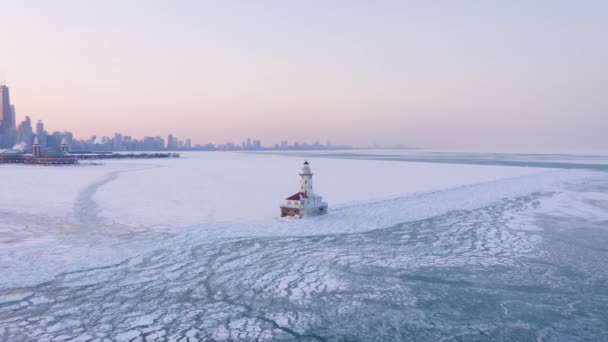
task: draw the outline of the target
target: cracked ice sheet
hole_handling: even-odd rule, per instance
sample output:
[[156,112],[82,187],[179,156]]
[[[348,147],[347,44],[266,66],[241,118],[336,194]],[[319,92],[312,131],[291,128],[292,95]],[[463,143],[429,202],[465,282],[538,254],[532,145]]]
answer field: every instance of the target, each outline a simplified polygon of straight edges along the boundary
[[[602,249],[584,246],[571,251],[570,238],[562,247],[556,245],[567,230],[552,230],[553,222],[544,222],[538,230],[522,230],[513,220],[531,220],[536,209],[553,194],[537,194],[505,199],[479,209],[454,211],[428,219],[359,234],[329,234],[321,236],[226,239],[219,241],[189,237],[166,241],[166,245],[120,265],[60,275],[52,281],[35,287],[2,292],[6,304],[0,304],[0,331],[13,340],[24,338],[43,340],[75,337],[85,331],[93,338],[116,340],[145,339],[184,339],[188,337],[213,340],[448,340],[455,339],[474,340],[477,335],[494,341],[504,336],[514,340],[535,340],[545,336],[550,340],[604,340],[606,324],[602,319],[607,304],[601,280],[606,274]],[[584,193],[597,187],[594,183],[585,185]],[[569,268],[578,271],[566,278]],[[574,291],[582,285],[587,291]],[[606,184],[605,176],[598,184]],[[585,256],[577,259],[569,254]]]
[[[560,192],[556,193],[550,198],[543,201],[541,206],[537,210],[538,214],[560,217],[567,220],[582,218],[595,222],[608,222],[608,186],[606,180],[606,174],[603,175],[598,173],[597,177],[594,177],[582,180],[576,184],[570,184],[562,188]],[[589,190],[582,192],[576,188],[582,186],[586,186]],[[608,229],[608,224],[601,226],[601,228]]]
[[[49,172],[66,173],[60,180],[38,183],[36,194],[30,203],[3,214],[4,223],[0,228],[6,237],[0,249],[2,278],[0,286],[14,284],[31,284],[50,279],[58,273],[93,267],[116,264],[165,244],[168,232],[177,239],[218,239],[230,237],[264,235],[308,235],[365,231],[388,227],[398,223],[427,218],[452,210],[477,208],[505,197],[518,196],[546,189],[562,181],[584,177],[590,173],[529,168],[340,160],[313,160],[316,189],[330,201],[331,211],[326,216],[302,220],[277,220],[278,201],[298,185],[297,171],[302,162],[300,158],[252,155],[233,153],[191,153],[179,159],[108,161],[105,165],[61,168],[33,168],[24,174],[25,184],[31,184]],[[65,183],[70,191],[54,195],[54,191]],[[50,209],[55,206],[61,210]]]
[[[330,340],[361,339],[439,340],[451,336],[514,336],[514,340],[528,340],[536,332],[552,340],[570,340],[564,331],[579,334],[579,339],[599,339],[606,330],[602,314],[606,312],[604,236],[594,233],[565,235],[570,224],[554,230],[555,221],[548,221],[532,230],[530,213],[554,208],[552,199],[564,208],[578,208],[567,215],[601,221],[600,211],[605,210],[606,175],[577,171],[543,172],[418,194],[383,201],[346,204],[325,217],[288,221],[261,218],[249,221],[205,222],[182,228],[171,236],[145,235],[144,231],[117,237],[114,231],[130,227],[107,225],[98,217],[90,217],[92,225],[64,231],[59,228],[50,232],[57,241],[41,243],[39,250],[26,246],[37,238],[17,233],[17,242],[4,242],[0,251],[10,250],[23,258],[13,261],[0,254],[1,261],[25,272],[20,277],[10,271],[16,281],[26,282],[27,276],[56,276],[49,282],[30,287],[0,289],[0,335],[12,340],[30,339],[45,340],[106,338],[112,340],[182,338],[189,336],[205,339],[293,339],[314,333]],[[15,214],[2,217],[29,229],[38,221]],[[419,220],[386,229],[391,221]],[[345,231],[369,231],[357,234],[330,234]],[[227,236],[276,235],[231,239]],[[533,320],[550,314],[551,320]],[[563,248],[543,244],[559,244],[563,240]],[[597,243],[597,248],[588,248],[591,241]],[[567,278],[569,269],[578,271]],[[51,256],[38,252],[52,250]],[[571,182],[564,191],[562,182]],[[16,229],[8,223],[5,229]],[[103,190],[111,181],[98,188]]]

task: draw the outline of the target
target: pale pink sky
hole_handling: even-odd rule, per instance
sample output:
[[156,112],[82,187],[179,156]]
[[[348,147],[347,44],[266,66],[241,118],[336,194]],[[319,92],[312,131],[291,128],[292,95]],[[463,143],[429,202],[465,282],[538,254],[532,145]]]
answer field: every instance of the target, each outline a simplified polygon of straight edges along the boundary
[[350,144],[395,143],[437,148],[537,149],[542,148],[608,149],[608,45],[604,36],[608,29],[608,6],[606,2],[517,1],[505,3],[474,1],[451,2],[403,1],[308,1],[304,2],[254,1],[58,1],[2,0],[0,70],[10,87],[19,122],[25,114],[44,121],[49,130],[70,130],[81,137],[119,132],[136,136],[175,134],[199,143],[237,141],[256,136],[268,145],[283,140],[316,140]]

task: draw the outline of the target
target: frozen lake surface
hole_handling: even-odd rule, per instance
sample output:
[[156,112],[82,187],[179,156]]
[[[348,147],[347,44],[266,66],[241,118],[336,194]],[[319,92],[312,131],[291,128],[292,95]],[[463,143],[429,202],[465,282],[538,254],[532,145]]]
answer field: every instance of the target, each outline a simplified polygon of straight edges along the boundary
[[[393,158],[395,154],[378,151],[357,156],[312,154],[293,156],[223,153],[189,153],[177,160],[114,160],[101,166],[49,167],[1,165],[0,175],[6,181],[0,196],[0,341],[50,340],[309,340],[427,340],[431,341],[536,340],[607,340],[608,334],[608,177],[602,157],[587,156],[479,155],[435,155],[424,162]],[[330,201],[329,215],[301,220],[278,220],[278,202],[298,189],[298,171],[304,156],[312,163],[316,191]]]

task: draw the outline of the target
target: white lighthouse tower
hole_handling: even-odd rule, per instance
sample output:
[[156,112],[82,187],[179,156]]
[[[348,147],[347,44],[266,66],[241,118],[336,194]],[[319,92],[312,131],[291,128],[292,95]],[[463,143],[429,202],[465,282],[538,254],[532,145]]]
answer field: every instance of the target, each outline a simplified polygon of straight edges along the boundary
[[303,165],[302,170],[299,174],[301,176],[300,187],[300,192],[308,195],[309,196],[313,195],[313,189],[312,178],[313,174],[310,169],[309,164],[306,160]]
[[300,217],[325,214],[327,213],[328,204],[322,200],[322,197],[317,195],[313,192],[312,173],[308,162],[305,160],[301,171],[299,174],[301,178],[299,192],[285,199],[281,206],[281,217],[289,216]]

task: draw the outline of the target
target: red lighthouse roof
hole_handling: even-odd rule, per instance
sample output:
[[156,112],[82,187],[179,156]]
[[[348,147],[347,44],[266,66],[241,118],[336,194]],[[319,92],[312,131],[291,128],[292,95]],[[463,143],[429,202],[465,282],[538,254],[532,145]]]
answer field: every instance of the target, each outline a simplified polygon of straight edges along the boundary
[[305,193],[301,192],[299,192],[285,199],[288,200],[301,200],[303,198],[308,198],[308,197]]

